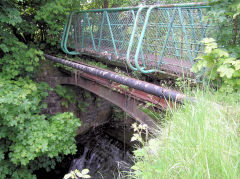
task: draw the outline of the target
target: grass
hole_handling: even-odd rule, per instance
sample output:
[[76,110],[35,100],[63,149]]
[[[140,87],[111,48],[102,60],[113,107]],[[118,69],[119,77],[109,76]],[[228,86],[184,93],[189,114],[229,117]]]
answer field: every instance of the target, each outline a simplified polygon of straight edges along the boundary
[[201,91],[200,90],[192,94],[198,99],[196,103],[187,102],[177,110],[169,113],[166,117],[167,123],[163,130],[154,138],[149,140],[143,148],[139,148],[134,152],[135,156],[135,165],[132,167],[133,171],[129,174],[128,178],[149,179],[172,178],[181,178],[185,179],[200,178],[214,178],[218,179],[225,178],[231,178],[235,179],[240,178],[240,142],[239,135],[240,109],[239,104],[240,98],[240,94],[224,94],[217,92],[211,92],[207,90]]

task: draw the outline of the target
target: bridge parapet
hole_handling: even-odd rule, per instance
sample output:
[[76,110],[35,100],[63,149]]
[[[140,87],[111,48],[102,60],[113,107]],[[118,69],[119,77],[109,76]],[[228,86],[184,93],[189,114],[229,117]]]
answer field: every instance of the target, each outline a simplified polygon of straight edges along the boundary
[[[121,61],[128,64],[131,69],[145,73],[164,71],[175,73],[190,73],[190,69],[195,62],[194,60],[199,54],[203,53],[203,47],[200,42],[208,34],[209,26],[208,22],[204,21],[208,6],[203,3],[191,3],[189,4],[180,4],[162,5],[146,6],[123,8],[101,9],[73,12],[70,14],[63,34],[61,45],[64,52],[73,55],[82,54],[86,54],[98,57],[103,57],[109,60]],[[74,51],[70,51],[67,49],[74,49]]]

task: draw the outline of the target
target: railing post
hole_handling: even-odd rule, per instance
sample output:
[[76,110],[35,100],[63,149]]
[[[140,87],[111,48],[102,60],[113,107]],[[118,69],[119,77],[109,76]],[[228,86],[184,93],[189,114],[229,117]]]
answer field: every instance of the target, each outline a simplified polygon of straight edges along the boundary
[[130,61],[130,56],[133,43],[135,34],[136,33],[138,21],[140,16],[143,9],[147,7],[143,6],[139,8],[137,12],[136,18],[135,19],[133,28],[129,43],[126,57],[126,61],[128,65],[132,70],[137,71],[139,70],[133,66]]
[[[140,50],[142,61],[144,69],[146,65],[145,63],[144,56],[142,48]],[[134,23],[136,19],[134,11],[132,10],[133,17],[134,19]],[[137,28],[136,30],[136,34],[139,39],[140,37],[139,36],[139,32]],[[140,13],[139,19],[140,17],[140,23],[142,21],[142,17]]]
[[191,11],[188,9],[187,11],[189,16],[192,29],[192,37],[194,41],[194,56],[196,56],[196,43],[197,43],[195,30],[194,27],[194,21]]
[[83,18],[83,28],[82,32],[81,45],[81,49],[85,48],[84,47],[84,42],[85,32],[85,28],[86,24],[85,26],[86,22],[85,23],[86,19],[86,13],[84,13]]
[[[176,51],[176,56],[179,57],[180,55],[176,41],[174,30],[172,27],[171,30],[173,38],[174,44]],[[167,9],[167,12],[168,16],[170,22],[171,18],[171,17],[169,12]]]
[[[200,18],[201,25],[202,31],[201,36],[200,40],[201,39],[205,38],[207,27],[209,22],[208,20],[207,24],[205,28],[204,25],[202,21],[202,13],[201,9],[198,9],[199,18]],[[201,43],[200,41],[196,48],[196,52],[197,51],[194,57],[194,59],[197,57],[199,49],[200,49]]]
[[190,46],[188,41],[187,34],[183,19],[181,11],[181,8],[178,8],[179,15],[181,26],[182,24],[182,30],[184,34],[184,38],[187,48],[188,56],[192,66],[194,65],[193,58],[190,50]]
[[72,17],[74,13],[71,13],[69,16],[68,23],[66,24],[67,26],[68,27],[64,28],[64,32],[66,33],[63,34],[63,38],[61,42],[61,46],[63,51],[68,54],[73,55],[78,55],[79,53],[80,52],[72,51],[71,52],[67,49],[67,45],[68,37],[69,33],[72,19]]
[[102,18],[102,20],[100,30],[100,36],[98,46],[98,50],[100,53],[100,49],[102,38],[102,32],[105,18],[105,11],[103,11]]
[[86,13],[86,16],[88,23],[90,33],[93,46],[94,50],[96,51],[95,41],[93,35],[93,33],[91,27],[90,21],[88,15],[88,13]]
[[108,24],[111,37],[114,48],[115,54],[117,58],[118,56],[117,50],[116,46],[115,41],[112,30],[111,25],[107,11],[106,10],[106,15]]

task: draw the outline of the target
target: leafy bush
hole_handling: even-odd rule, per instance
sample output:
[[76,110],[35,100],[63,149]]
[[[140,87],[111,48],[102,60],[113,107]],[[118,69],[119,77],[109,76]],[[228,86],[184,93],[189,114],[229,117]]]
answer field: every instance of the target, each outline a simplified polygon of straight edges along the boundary
[[213,178],[240,178],[240,165],[239,160],[240,156],[239,121],[240,117],[239,104],[240,97],[238,93],[226,96],[221,93],[213,93],[206,91],[200,91],[196,96],[198,100],[195,103],[187,102],[176,111],[166,117],[168,119],[168,123],[159,136],[149,140],[147,144],[142,148],[138,148],[134,153],[136,158],[135,164],[132,168],[134,171],[131,176],[133,178]]
[[47,96],[47,92],[43,92],[47,85],[43,84],[38,84],[26,79],[19,79],[18,81],[8,80],[0,78],[0,145],[0,178],[9,178],[10,176],[13,178],[32,178],[31,171],[28,166],[29,162],[44,155],[45,157],[52,158],[56,157],[60,154],[68,154],[76,152],[75,138],[75,134],[80,122],[72,113],[68,113],[58,114],[48,118],[44,115],[40,114],[40,110],[47,105],[40,103],[43,98]]
[[197,64],[193,67],[192,71],[197,72],[201,72],[204,68],[205,77],[210,80],[216,84],[220,84],[221,86],[221,91],[228,91],[239,90],[240,88],[240,60],[236,59],[236,55],[232,54],[231,54],[226,50],[222,48],[219,48],[217,44],[214,39],[210,38],[211,39],[205,39],[202,41],[206,44],[205,51],[205,55],[197,58],[201,59],[201,60],[197,62]]
[[0,36],[0,67],[2,74],[5,78],[12,79],[19,76],[25,76],[30,73],[33,72],[35,67],[38,66],[38,62],[42,56],[42,52],[32,47],[26,45],[23,39],[25,39],[24,34],[17,33],[17,26],[23,22],[23,20],[15,2],[13,1],[8,1],[4,0],[0,2],[0,29],[1,27]]
[[240,90],[240,71],[239,73],[240,65],[239,59],[240,57],[240,43],[239,39],[240,35],[240,31],[239,27],[240,21],[240,2],[232,0],[209,0],[209,4],[212,6],[210,11],[208,13],[208,20],[212,27],[211,31],[216,31],[215,35],[213,38],[217,39],[216,43],[212,38],[203,40],[206,46],[205,50],[205,54],[198,58],[202,59],[192,68],[194,72],[204,71],[205,73],[204,79],[205,77],[212,82],[219,85],[222,91],[229,90],[227,91]]
[[0,45],[0,49],[6,54],[1,58],[0,63],[2,74],[0,75],[4,75],[4,77],[9,79],[13,79],[16,77],[29,75],[33,72],[34,72],[35,67],[37,67],[39,63],[38,63],[41,58],[43,58],[43,52],[34,48],[28,48],[24,43],[20,42],[14,37],[10,37],[9,39],[7,35],[5,35],[2,39],[2,44]]
[[217,32],[215,33],[215,37],[212,38],[218,39],[218,43],[226,48],[230,48],[228,49],[235,48],[237,44],[238,46],[240,43],[239,39],[238,41],[239,35],[239,26],[240,20],[239,16],[240,12],[240,3],[239,1],[231,0],[208,0],[209,4],[211,7],[210,11],[208,13],[208,17],[207,19],[211,22],[209,22],[213,28],[212,30]]
[[60,48],[60,44],[61,34],[62,34],[64,25],[67,19],[67,15],[72,11],[80,10],[81,6],[82,0],[68,1],[70,0],[55,0],[53,1],[46,1],[46,3],[40,7],[40,8],[36,13],[35,20],[43,26],[42,34],[43,38],[42,40],[46,43],[52,46],[59,46]]

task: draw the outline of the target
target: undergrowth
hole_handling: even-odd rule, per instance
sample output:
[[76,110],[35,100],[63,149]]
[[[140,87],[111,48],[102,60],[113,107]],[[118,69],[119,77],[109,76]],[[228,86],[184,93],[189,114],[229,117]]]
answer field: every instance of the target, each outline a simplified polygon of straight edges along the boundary
[[211,92],[208,90],[198,90],[193,94],[198,100],[194,102],[185,102],[185,104],[179,107],[178,110],[169,112],[166,116],[167,123],[163,130],[156,137],[149,140],[145,145],[145,146],[134,151],[135,157],[135,164],[132,168],[132,172],[127,174],[129,178],[157,179],[160,178],[232,178],[240,178],[240,153],[239,124],[240,114],[239,101],[240,97],[238,93],[232,94],[225,94],[218,92]]

